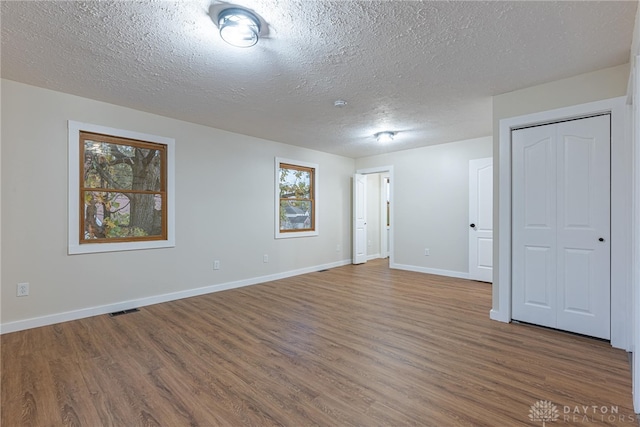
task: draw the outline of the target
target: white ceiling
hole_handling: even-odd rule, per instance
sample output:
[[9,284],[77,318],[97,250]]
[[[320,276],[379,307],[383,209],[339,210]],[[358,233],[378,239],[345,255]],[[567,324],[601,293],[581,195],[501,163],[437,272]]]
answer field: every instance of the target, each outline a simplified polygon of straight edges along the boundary
[[[492,131],[490,96],[628,62],[637,2],[549,1],[446,2],[394,1],[314,1],[238,0],[237,4],[254,11],[268,24],[258,45],[248,49],[233,48],[221,40],[209,13],[225,6],[209,1],[105,1],[69,2],[1,1],[1,77],[21,82],[248,135],[306,147],[355,158],[416,147],[489,135]],[[394,142],[383,146],[371,136],[382,129],[399,132]],[[339,97],[349,103],[341,109],[332,105]]]

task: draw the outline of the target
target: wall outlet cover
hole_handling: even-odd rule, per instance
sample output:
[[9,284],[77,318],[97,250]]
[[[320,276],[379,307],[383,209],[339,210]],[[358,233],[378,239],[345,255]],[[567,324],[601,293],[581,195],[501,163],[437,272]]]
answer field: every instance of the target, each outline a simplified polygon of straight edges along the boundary
[[19,297],[28,296],[29,294],[29,283],[19,283],[17,286],[17,296]]

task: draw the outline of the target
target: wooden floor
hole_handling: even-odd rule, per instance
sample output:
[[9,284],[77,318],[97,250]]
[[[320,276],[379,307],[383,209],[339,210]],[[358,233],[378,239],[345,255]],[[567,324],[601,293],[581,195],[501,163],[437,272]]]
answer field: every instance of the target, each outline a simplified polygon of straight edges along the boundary
[[1,388],[1,426],[268,426],[542,426],[542,420],[529,420],[531,405],[542,400],[552,402],[558,410],[559,420],[545,423],[549,427],[569,425],[638,425],[633,422],[629,363],[626,352],[612,349],[606,342],[526,325],[504,324],[489,320],[491,288],[483,283],[388,269],[386,261],[378,260],[359,266],[349,266],[253,286],[143,308],[138,312],[115,317],[101,316],[1,336],[2,371]]

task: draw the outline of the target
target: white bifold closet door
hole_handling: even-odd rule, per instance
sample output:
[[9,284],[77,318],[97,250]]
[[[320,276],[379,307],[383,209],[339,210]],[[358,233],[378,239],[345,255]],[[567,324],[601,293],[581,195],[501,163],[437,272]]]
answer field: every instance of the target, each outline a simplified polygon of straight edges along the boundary
[[610,337],[610,115],[603,115],[516,130],[512,134],[512,319],[606,339]]

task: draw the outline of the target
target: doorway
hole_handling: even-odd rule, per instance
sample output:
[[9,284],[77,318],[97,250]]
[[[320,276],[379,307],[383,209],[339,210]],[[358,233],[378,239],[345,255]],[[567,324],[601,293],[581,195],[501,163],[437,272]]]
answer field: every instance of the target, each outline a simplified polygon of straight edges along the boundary
[[391,268],[394,262],[393,249],[393,166],[383,166],[379,167],[357,170],[353,178],[352,211],[353,220],[352,225],[352,246],[353,250],[352,263],[357,264],[366,263],[368,259],[379,258],[388,258]]
[[512,132],[516,129],[603,114],[611,113],[611,274],[611,346],[630,350],[632,328],[631,319],[631,289],[629,283],[631,271],[631,242],[629,230],[633,226],[630,205],[632,191],[632,166],[630,161],[632,150],[629,125],[625,118],[627,114],[626,97],[619,97],[610,99],[503,119],[499,123],[499,140],[497,155],[494,159],[494,168],[497,168],[496,185],[497,209],[494,213],[497,232],[495,266],[496,270],[492,305],[490,319],[509,323],[512,319],[512,169],[511,165],[512,153]]

